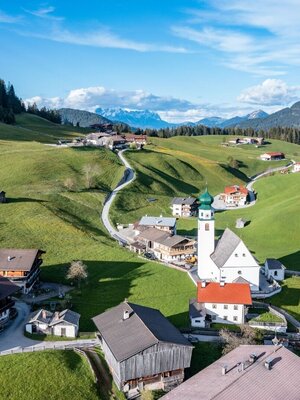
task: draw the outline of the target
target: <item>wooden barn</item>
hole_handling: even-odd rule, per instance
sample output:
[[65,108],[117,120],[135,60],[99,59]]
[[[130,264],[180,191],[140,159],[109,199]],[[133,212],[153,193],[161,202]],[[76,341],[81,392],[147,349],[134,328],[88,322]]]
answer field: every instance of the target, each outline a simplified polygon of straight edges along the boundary
[[184,370],[190,366],[193,347],[190,343],[158,310],[126,302],[119,305],[93,318],[95,324],[99,332],[99,336],[104,354],[115,382],[119,389],[125,392],[162,389],[169,390],[182,383],[184,376]]

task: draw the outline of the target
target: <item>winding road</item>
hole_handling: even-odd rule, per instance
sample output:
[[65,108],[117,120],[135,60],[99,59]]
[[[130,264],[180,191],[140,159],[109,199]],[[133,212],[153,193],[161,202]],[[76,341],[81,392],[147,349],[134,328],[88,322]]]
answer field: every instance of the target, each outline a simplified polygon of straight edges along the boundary
[[123,177],[115,189],[111,193],[106,200],[102,211],[101,218],[104,225],[111,237],[117,240],[121,243],[127,244],[127,239],[120,234],[115,228],[110,221],[109,216],[109,211],[112,204],[114,200],[118,193],[132,182],[133,182],[136,176],[135,172],[129,163],[124,156],[126,149],[118,152],[118,156],[123,164],[126,168]]

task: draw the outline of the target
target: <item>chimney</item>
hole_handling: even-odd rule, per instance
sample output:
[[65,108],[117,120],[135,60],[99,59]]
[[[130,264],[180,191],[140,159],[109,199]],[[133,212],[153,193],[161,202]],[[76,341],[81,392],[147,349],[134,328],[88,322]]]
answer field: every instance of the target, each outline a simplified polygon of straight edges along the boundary
[[272,360],[273,359],[268,358],[267,360],[266,358],[264,365],[267,370],[271,370]]
[[206,280],[202,280],[201,283],[201,287],[204,288],[206,287]]
[[227,371],[227,367],[228,369],[227,365],[223,365],[225,366],[222,366],[222,375],[226,375]]
[[7,259],[9,261],[11,261],[12,257],[10,256],[8,256]]
[[129,319],[130,315],[130,312],[128,310],[124,310],[123,315],[123,320],[125,320]]
[[46,310],[42,310],[42,318],[45,319],[46,319],[47,315],[46,314]]
[[256,361],[257,357],[255,353],[251,353],[249,356],[249,361],[250,363],[254,363]]
[[220,280],[222,281],[220,281],[220,286],[223,287],[225,286],[225,281]]

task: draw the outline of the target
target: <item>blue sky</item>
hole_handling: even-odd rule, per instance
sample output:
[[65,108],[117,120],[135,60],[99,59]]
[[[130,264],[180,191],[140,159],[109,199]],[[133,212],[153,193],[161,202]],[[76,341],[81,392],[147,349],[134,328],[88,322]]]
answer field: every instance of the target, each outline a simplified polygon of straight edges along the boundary
[[164,118],[170,121],[196,120],[211,115],[229,116],[246,113],[259,108],[270,112],[294,102],[299,98],[300,32],[300,0],[260,0],[259,4],[245,0],[141,0],[105,1],[101,0],[79,1],[0,1],[0,77],[14,83],[17,92],[24,99],[34,99],[38,104],[56,107],[67,106],[84,109],[93,110],[97,107],[124,107],[130,109],[148,108],[157,111]]

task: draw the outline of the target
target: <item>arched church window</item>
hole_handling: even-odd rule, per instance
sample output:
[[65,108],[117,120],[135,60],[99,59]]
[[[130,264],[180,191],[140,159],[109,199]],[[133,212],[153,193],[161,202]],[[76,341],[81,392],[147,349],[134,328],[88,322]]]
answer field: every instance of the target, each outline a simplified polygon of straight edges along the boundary
[[206,223],[205,226],[205,231],[209,231],[209,223]]

